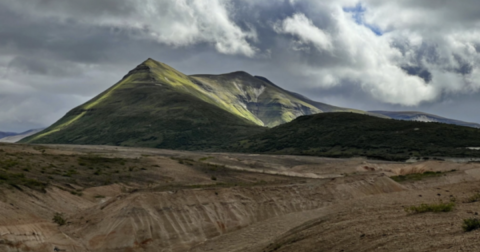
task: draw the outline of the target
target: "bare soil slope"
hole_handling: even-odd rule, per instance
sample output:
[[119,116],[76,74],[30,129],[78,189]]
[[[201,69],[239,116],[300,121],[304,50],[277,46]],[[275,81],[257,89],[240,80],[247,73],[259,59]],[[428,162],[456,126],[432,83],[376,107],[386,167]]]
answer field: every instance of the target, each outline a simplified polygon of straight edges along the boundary
[[[128,148],[101,146],[37,145],[1,144],[0,151],[0,251],[52,251],[56,248],[65,251],[343,251],[419,251],[449,251],[453,248],[462,248],[466,251],[475,251],[478,245],[478,232],[464,233],[461,228],[462,220],[479,212],[479,203],[464,203],[479,189],[480,164],[462,161],[426,161],[407,163],[354,159],[334,159],[313,157],[187,152],[141,148]],[[442,213],[409,214],[404,211],[405,206],[443,201],[450,202],[452,198],[456,198],[456,207],[452,212]],[[65,223],[60,226],[51,219],[59,212]],[[430,170],[429,176],[415,175]]]

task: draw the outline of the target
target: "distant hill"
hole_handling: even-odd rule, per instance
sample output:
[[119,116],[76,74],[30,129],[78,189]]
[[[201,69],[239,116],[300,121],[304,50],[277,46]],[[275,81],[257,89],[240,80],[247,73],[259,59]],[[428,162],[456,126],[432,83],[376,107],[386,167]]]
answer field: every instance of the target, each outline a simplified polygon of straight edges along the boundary
[[389,117],[393,119],[402,120],[414,121],[429,122],[437,122],[457,125],[478,128],[480,128],[480,124],[451,119],[435,115],[421,112],[413,111],[368,111],[372,113],[383,115]]
[[469,150],[465,147],[480,146],[480,129],[439,123],[431,123],[385,119],[371,116],[352,113],[324,113],[307,116],[301,116],[293,121],[279,126],[241,141],[231,146],[230,151],[257,153],[290,154],[301,155],[312,155],[338,157],[364,156],[390,160],[405,160],[412,156],[451,157],[480,157],[480,151]]
[[188,76],[163,63],[148,59],[127,74],[121,81],[91,100],[69,112],[57,122],[38,134],[25,138],[20,142],[29,143],[99,144],[112,145],[141,146],[148,147],[199,150],[208,150],[230,142],[265,130],[263,126],[272,127],[292,120],[299,116],[324,112],[341,111],[364,113],[364,111],[341,108],[313,101],[302,96],[282,89],[263,77],[256,77],[244,72],[235,72],[219,75],[196,75]]
[[37,133],[43,130],[44,129],[34,129],[19,133],[15,133],[15,135],[8,136],[6,137],[0,138],[0,142],[13,143],[20,141],[20,140],[29,136]]
[[19,133],[9,132],[0,132],[0,139],[5,137],[17,135]]

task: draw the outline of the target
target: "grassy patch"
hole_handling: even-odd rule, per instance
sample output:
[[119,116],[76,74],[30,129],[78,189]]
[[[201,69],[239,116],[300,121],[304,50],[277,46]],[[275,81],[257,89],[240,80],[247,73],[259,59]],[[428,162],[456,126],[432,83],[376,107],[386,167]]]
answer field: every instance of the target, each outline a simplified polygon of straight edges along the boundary
[[171,157],[172,160],[176,160],[179,164],[185,164],[191,166],[193,166],[195,162],[194,160],[187,158],[179,158]]
[[406,212],[414,214],[430,212],[438,213],[443,212],[449,212],[453,210],[455,206],[454,202],[445,203],[441,202],[437,204],[422,204],[418,206],[414,206],[406,207],[405,210]]
[[473,195],[468,198],[467,199],[465,202],[466,203],[472,203],[480,201],[480,193],[477,193]]
[[215,157],[209,156],[207,157],[205,157],[199,158],[199,161],[205,161],[209,159],[213,159]]
[[404,175],[395,176],[389,177],[393,180],[397,182],[416,181],[418,181],[427,178],[438,177],[446,174],[445,172],[441,172],[439,171],[435,172],[431,171],[425,171],[427,172],[419,173],[415,173]]
[[[150,170],[150,160],[139,158],[127,158],[94,154],[92,153],[81,155],[65,155],[49,154],[48,149],[45,155],[41,155],[32,151],[35,146],[30,147],[26,146],[26,150],[19,150],[11,147],[10,155],[0,152],[0,188],[6,188],[26,191],[28,188],[43,192],[50,186],[62,185],[66,183],[78,185],[85,188],[104,185],[105,183],[132,182],[143,184],[151,178],[144,173]],[[124,176],[130,169],[131,176]],[[79,195],[74,189],[73,195]],[[65,190],[71,193],[72,188]],[[159,175],[160,179],[164,176]]]
[[79,165],[84,166],[88,164],[89,165],[96,165],[103,164],[101,165],[110,164],[117,164],[124,165],[126,160],[122,158],[110,158],[97,156],[93,155],[88,155],[90,156],[83,156],[78,158],[78,161]]
[[24,173],[16,173],[0,172],[0,184],[7,184],[11,186],[20,190],[22,190],[20,186],[24,186],[29,188],[32,189],[44,192],[47,185],[47,183],[44,183],[32,178],[27,178]]
[[465,232],[469,232],[480,228],[480,219],[476,218],[468,218],[463,220],[463,224],[462,227]]
[[15,160],[11,159],[7,159],[9,160],[1,160],[0,163],[0,167],[1,167],[7,170],[20,164],[19,163],[19,162]]
[[78,172],[76,170],[72,169],[71,169],[67,171],[62,175],[65,177],[71,177],[73,175],[78,174]]
[[59,224],[57,225],[62,226],[66,224],[66,220],[63,215],[62,213],[55,213],[53,219],[52,219],[54,223]]
[[84,195],[83,194],[83,192],[79,190],[75,190],[77,191],[73,191],[69,192],[73,195],[80,196]]

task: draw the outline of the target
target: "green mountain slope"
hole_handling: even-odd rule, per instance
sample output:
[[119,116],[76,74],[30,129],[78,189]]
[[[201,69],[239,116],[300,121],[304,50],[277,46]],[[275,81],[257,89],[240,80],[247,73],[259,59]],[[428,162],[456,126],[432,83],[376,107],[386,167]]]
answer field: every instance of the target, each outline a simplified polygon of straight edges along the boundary
[[419,156],[480,157],[480,151],[468,150],[467,147],[480,147],[480,129],[440,123],[431,123],[385,119],[371,116],[352,113],[323,113],[315,115],[300,117],[289,123],[284,124],[239,142],[231,146],[230,151],[246,152],[327,156],[336,157],[367,156],[391,160],[405,160],[412,156]]
[[264,77],[253,76],[245,72],[235,72],[231,73],[218,75],[195,75],[191,76],[195,83],[211,94],[214,94],[221,99],[226,101],[239,111],[244,111],[246,118],[255,118],[254,123],[260,121],[262,126],[273,127],[288,122],[302,115],[307,115],[325,112],[336,112],[347,111],[351,112],[364,113],[364,111],[341,108],[313,101],[298,94],[287,91],[277,86]]
[[149,59],[130,72],[119,82],[112,87],[86,103],[72,110],[57,122],[43,131],[20,141],[27,143],[99,144],[112,145],[137,146],[193,150],[198,149],[206,150],[216,148],[229,141],[247,136],[253,133],[263,132],[264,128],[252,123],[256,119],[239,110],[217,97],[206,92],[193,83],[189,77],[164,64]]
[[196,75],[188,76],[163,63],[148,59],[126,75],[121,81],[88,102],[70,111],[56,123],[39,133],[24,139],[20,142],[31,143],[105,144],[112,145],[145,146],[163,148],[180,148],[193,149],[212,148],[229,141],[264,130],[260,126],[272,127],[292,120],[299,116],[326,112],[339,111],[366,112],[336,107],[310,100],[300,95],[284,90],[263,77],[256,77],[244,72],[236,72],[220,75]]

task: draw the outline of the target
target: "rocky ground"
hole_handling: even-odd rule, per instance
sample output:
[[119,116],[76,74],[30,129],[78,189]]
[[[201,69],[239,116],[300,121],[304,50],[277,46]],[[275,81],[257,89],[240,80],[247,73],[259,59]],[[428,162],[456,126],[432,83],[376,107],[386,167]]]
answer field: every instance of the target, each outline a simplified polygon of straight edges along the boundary
[[[480,203],[471,200],[480,189],[480,164],[467,160],[426,160],[400,163],[362,159],[333,159],[316,157],[187,152],[151,149],[96,146],[36,145],[2,144],[0,148],[0,251],[52,251],[56,248],[62,251],[344,251],[479,251],[479,231],[463,232],[462,225],[463,219],[476,217],[480,211]],[[454,204],[453,211],[436,213],[407,213],[405,207],[436,203]]]

